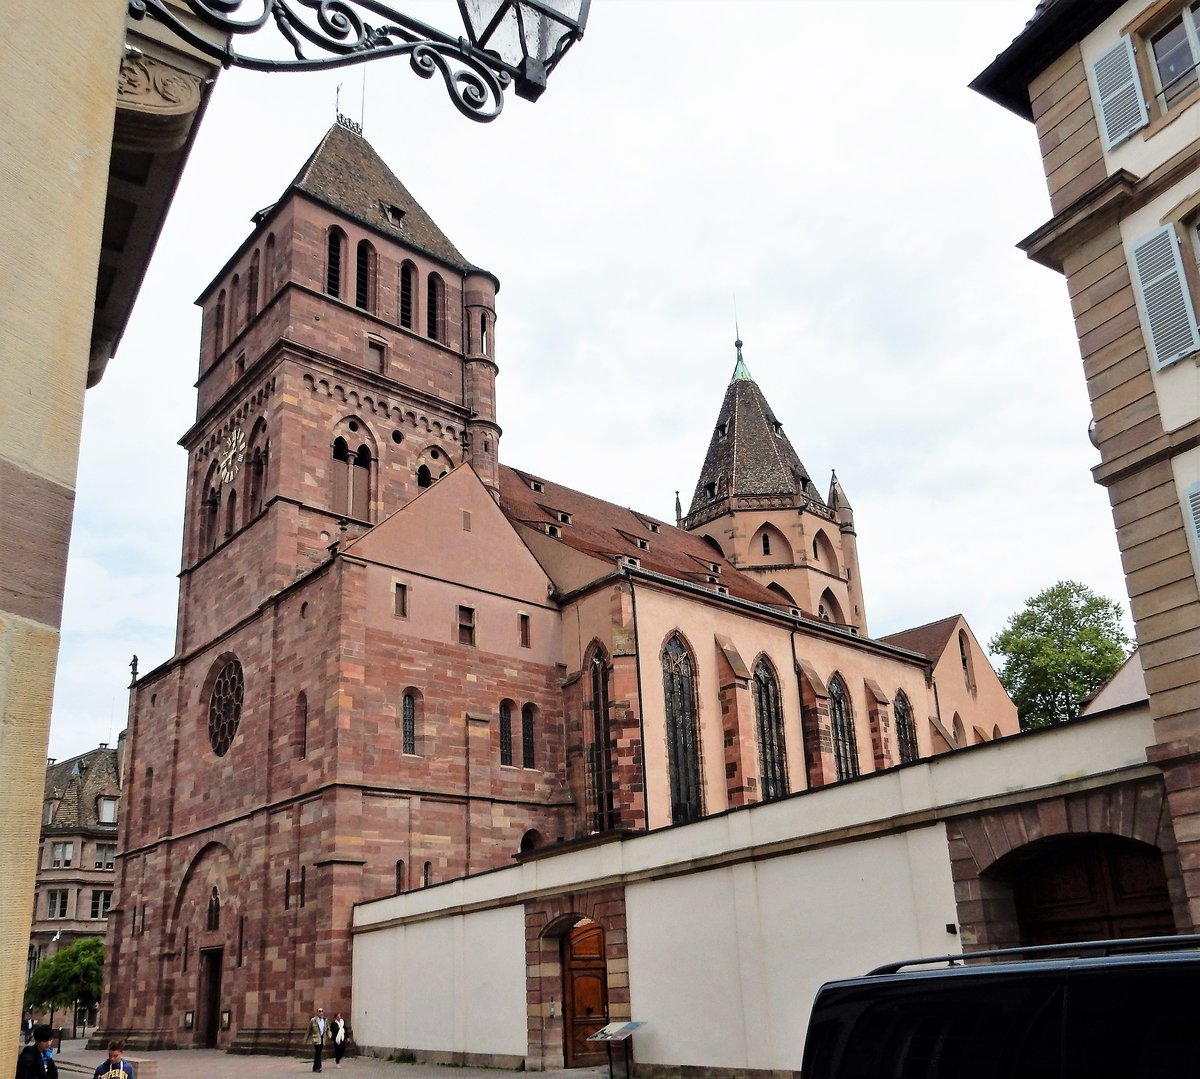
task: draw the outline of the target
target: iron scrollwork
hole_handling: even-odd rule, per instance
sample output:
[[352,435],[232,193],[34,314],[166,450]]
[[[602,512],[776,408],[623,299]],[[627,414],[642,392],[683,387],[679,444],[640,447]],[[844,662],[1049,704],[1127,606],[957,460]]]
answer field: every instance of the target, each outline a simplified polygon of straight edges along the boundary
[[[163,0],[129,0],[129,15],[138,20],[148,15],[169,27],[179,37],[224,65],[260,71],[311,71],[357,64],[379,57],[407,55],[414,72],[427,80],[440,73],[454,106],[466,117],[483,123],[493,120],[503,108],[503,94],[512,82],[513,74],[497,56],[474,48],[465,37],[453,38],[376,0],[183,0],[191,11],[206,27],[222,36],[218,41],[201,33]],[[260,32],[270,19],[293,50],[294,59],[274,59],[243,54],[234,47],[233,41]],[[377,26],[366,21],[363,12],[369,12],[383,20]],[[321,54],[306,56],[306,47]]]

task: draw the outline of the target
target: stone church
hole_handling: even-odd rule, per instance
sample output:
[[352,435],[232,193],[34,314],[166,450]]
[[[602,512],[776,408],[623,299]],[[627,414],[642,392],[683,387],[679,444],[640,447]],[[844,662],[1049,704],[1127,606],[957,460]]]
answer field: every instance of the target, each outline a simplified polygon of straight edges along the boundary
[[117,891],[109,922],[105,1029],[141,1047],[208,1045],[277,1050],[296,1043],[316,1002],[350,1012],[354,906],[626,835],[660,831],[995,740],[1018,731],[1017,714],[961,615],[880,640],[870,637],[852,506],[837,476],[820,491],[738,350],[689,508],[670,523],[596,498],[536,472],[501,464],[496,408],[498,278],[466,260],[352,125],[338,121],[204,292],[196,422],[182,437],[189,461],[175,656],[132,685]]

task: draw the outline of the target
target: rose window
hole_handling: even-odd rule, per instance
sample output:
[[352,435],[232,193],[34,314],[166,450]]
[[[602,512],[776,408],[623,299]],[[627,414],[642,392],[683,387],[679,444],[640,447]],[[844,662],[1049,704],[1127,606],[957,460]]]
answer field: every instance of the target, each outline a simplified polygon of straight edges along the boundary
[[221,670],[213,687],[209,710],[209,736],[212,747],[217,756],[224,756],[229,748],[238,728],[244,692],[242,665],[235,659],[230,659]]

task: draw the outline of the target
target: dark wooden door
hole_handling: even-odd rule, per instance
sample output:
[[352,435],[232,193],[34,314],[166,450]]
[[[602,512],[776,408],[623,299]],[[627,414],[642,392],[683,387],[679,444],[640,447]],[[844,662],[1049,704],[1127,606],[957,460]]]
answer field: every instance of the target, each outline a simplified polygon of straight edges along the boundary
[[215,1048],[218,1041],[219,1031],[223,948],[201,950],[200,956],[201,960],[198,1029],[198,1043],[204,1047]]
[[1012,876],[1022,943],[1031,945],[1175,933],[1161,851],[1114,836],[1091,836],[1050,844]]
[[604,932],[602,927],[593,921],[577,926],[563,937],[564,1013],[565,1063],[568,1068],[598,1065],[607,1062],[607,1050],[603,1043],[588,1042],[586,1038],[607,1024],[607,977]]

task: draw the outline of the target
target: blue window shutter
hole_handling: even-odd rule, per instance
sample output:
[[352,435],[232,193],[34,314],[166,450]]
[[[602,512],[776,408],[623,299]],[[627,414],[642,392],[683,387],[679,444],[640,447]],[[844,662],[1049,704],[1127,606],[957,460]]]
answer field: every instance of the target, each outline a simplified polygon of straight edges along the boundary
[[1174,227],[1168,224],[1136,242],[1132,249],[1132,265],[1134,285],[1142,312],[1144,329],[1149,353],[1154,367],[1160,370],[1200,349],[1200,333],[1182,262],[1178,239]]
[[1130,37],[1125,36],[1113,47],[1098,58],[1092,69],[1093,80],[1097,95],[1105,148],[1111,150],[1148,123],[1148,113],[1138,74],[1133,43]]

